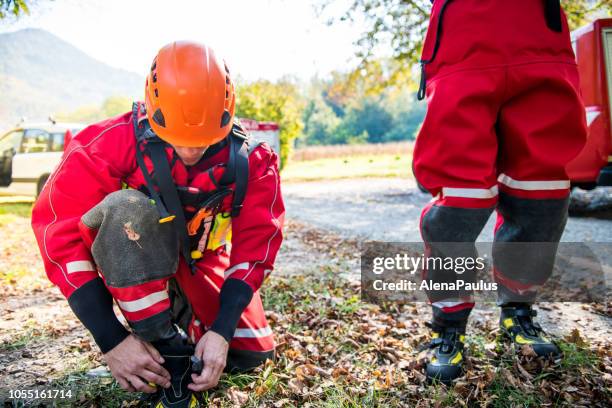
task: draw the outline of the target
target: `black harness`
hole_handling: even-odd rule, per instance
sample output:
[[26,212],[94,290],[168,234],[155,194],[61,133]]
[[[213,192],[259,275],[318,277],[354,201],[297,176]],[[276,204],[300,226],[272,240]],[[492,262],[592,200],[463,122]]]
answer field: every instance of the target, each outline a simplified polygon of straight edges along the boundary
[[[229,158],[224,172],[220,180],[216,180],[213,173],[213,168],[209,169],[208,173],[216,189],[210,192],[194,191],[188,188],[176,186],[171,174],[171,166],[168,162],[165,149],[170,145],[155,134],[146,119],[138,123],[139,106],[145,106],[133,103],[133,113],[134,129],[137,141],[136,148],[136,160],[145,180],[144,193],[154,200],[160,214],[160,223],[167,222],[173,222],[174,229],[180,242],[181,253],[193,271],[196,260],[192,256],[192,251],[197,245],[204,231],[205,225],[201,226],[199,232],[194,236],[189,236],[187,229],[187,222],[201,209],[209,209],[214,214],[219,213],[224,198],[233,193],[230,216],[235,217],[239,216],[246,193],[249,169],[249,148],[246,134],[239,125],[234,124],[227,138],[209,148],[207,152],[216,153],[229,144]],[[149,173],[144,160],[144,154],[149,156],[153,164],[153,172]],[[194,208],[196,211],[185,211],[184,206]]]

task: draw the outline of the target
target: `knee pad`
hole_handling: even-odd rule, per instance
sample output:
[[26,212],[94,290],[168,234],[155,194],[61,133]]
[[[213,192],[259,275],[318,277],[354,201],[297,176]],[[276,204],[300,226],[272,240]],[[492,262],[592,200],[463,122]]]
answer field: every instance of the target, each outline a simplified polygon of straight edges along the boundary
[[104,277],[108,286],[120,288],[127,287],[170,276],[176,272],[179,260],[179,241],[171,223],[159,223],[159,214],[156,207],[147,196],[137,190],[119,190],[108,195],[97,205],[81,217],[81,223],[91,230],[98,230],[91,249],[94,260]]
[[492,208],[467,208],[449,207],[432,205],[423,216],[421,226],[423,238],[425,242],[474,242],[482,230],[493,210]]

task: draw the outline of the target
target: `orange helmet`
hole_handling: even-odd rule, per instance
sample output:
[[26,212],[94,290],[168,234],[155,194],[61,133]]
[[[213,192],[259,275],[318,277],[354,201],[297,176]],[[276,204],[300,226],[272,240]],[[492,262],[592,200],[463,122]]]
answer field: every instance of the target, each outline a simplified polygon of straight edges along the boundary
[[188,147],[202,147],[214,144],[226,137],[231,130],[235,109],[235,99],[234,86],[225,63],[217,58],[213,50],[208,46],[196,43],[180,41],[166,45],[158,53],[153,62],[145,87],[145,101],[148,119],[153,131],[161,138],[172,145]]

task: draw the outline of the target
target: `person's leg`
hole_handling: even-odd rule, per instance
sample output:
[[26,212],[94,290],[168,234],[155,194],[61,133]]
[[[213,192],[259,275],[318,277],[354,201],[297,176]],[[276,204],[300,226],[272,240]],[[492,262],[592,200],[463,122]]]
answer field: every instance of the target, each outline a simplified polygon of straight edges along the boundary
[[[495,164],[498,148],[495,125],[503,91],[503,69],[492,69],[479,71],[464,71],[430,81],[428,88],[428,110],[414,150],[414,172],[417,179],[435,198],[423,211],[420,224],[422,237],[429,257],[457,256],[474,257],[476,253],[474,243],[490,216],[497,202],[497,189]],[[449,381],[461,374],[463,338],[468,317],[474,304],[470,292],[428,292],[433,311],[433,336],[432,347],[436,349],[435,358],[427,367],[428,377]],[[425,272],[424,278],[435,282],[454,281],[460,276],[453,271],[445,271],[431,268]],[[460,245],[450,246],[444,243],[465,243]]]
[[[196,273],[192,275],[187,268],[179,268],[176,278],[191,306],[193,311],[193,319],[186,331],[195,343],[211,327],[218,314],[220,289],[223,284],[225,271],[229,268],[229,256],[224,253],[215,254],[209,252],[196,264],[197,268]],[[261,365],[268,359],[273,359],[275,346],[273,333],[267,321],[259,293],[255,292],[251,301],[242,314],[233,338],[230,344],[226,366],[226,371],[233,372],[242,372],[249,371]]]
[[157,209],[144,194],[134,190],[121,190],[108,195],[105,199],[82,217],[80,226],[83,238],[90,246],[94,259],[108,289],[135,335],[152,344],[160,353],[164,359],[163,365],[171,376],[171,387],[149,397],[155,401],[156,406],[194,406],[196,399],[187,388],[191,377],[184,374],[191,370],[191,358],[195,348],[181,336],[174,323],[171,301],[168,290],[169,279],[175,274],[178,266],[178,244],[171,224],[160,224]]
[[498,301],[502,307],[501,328],[511,336],[516,344],[532,344],[538,354],[556,354],[559,350],[544,336],[532,318],[536,314],[531,309],[539,286],[543,285],[552,273],[558,244],[566,224],[570,185],[565,169],[568,162],[579,153],[584,144],[586,136],[584,108],[579,93],[577,67],[567,64],[532,64],[508,68],[508,87],[511,91],[500,112],[499,120],[500,154],[498,166],[500,173],[498,180],[500,193],[493,251],[495,278],[498,284]]

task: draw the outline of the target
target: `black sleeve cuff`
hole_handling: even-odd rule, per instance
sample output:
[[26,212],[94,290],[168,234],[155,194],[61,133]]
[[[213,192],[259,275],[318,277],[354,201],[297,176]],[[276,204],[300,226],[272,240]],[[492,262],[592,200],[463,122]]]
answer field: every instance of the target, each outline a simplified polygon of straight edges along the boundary
[[113,300],[102,279],[98,277],[86,283],[74,291],[72,295],[68,298],[68,303],[76,316],[91,333],[103,354],[111,350],[129,335],[129,331],[120,323],[113,310]]
[[229,343],[233,337],[236,328],[241,315],[250,302],[253,296],[253,290],[249,285],[241,280],[235,279],[227,279],[224,283],[221,289],[219,297],[220,305],[219,311],[216,319],[210,329],[225,338]]

